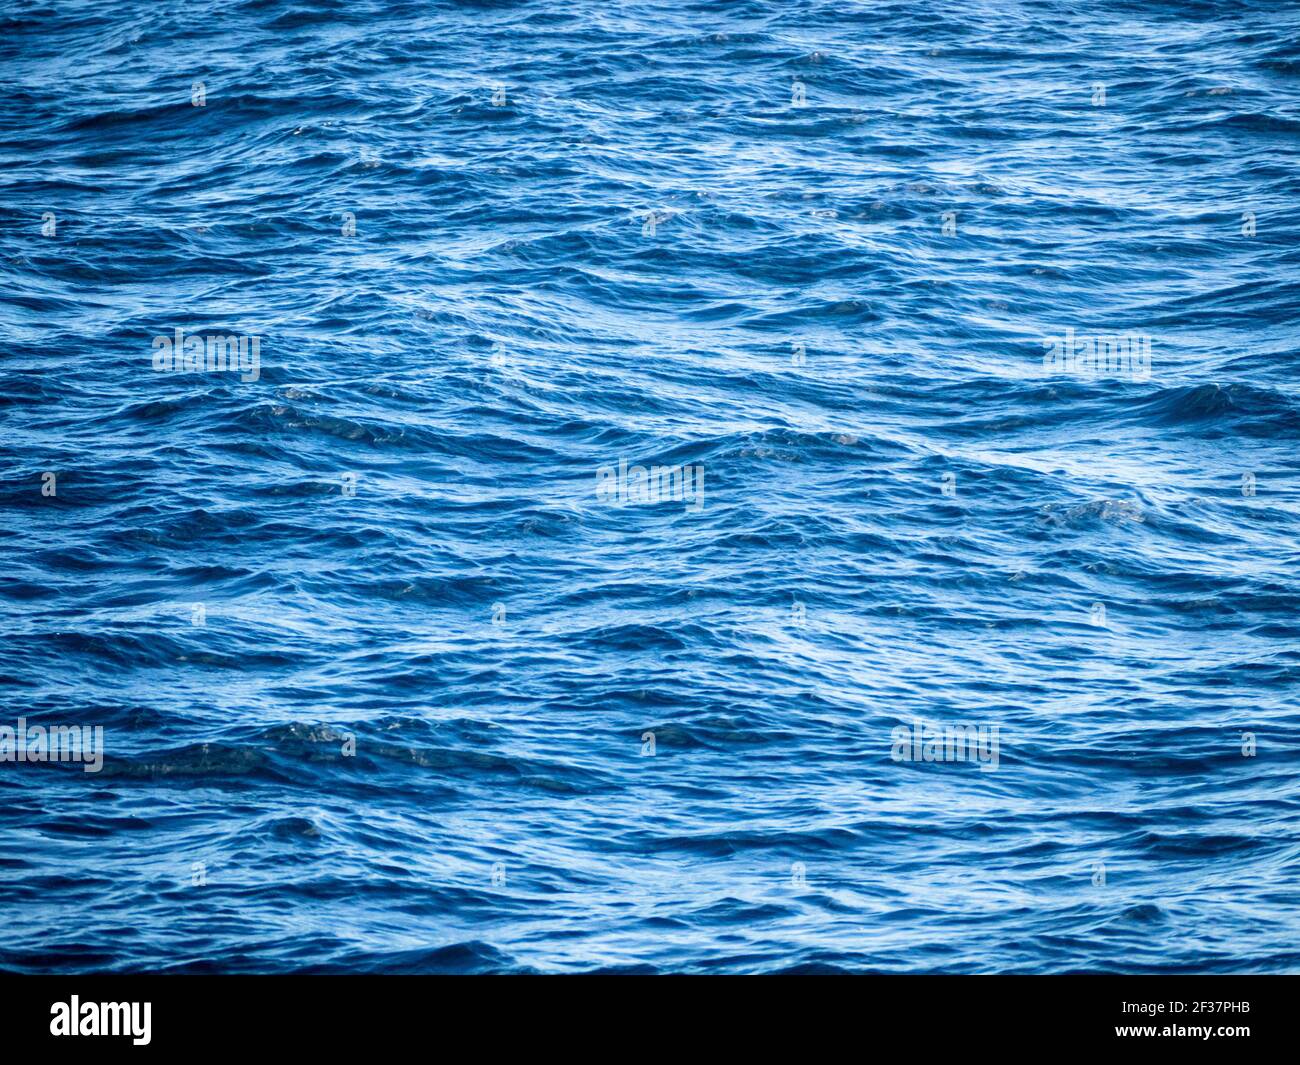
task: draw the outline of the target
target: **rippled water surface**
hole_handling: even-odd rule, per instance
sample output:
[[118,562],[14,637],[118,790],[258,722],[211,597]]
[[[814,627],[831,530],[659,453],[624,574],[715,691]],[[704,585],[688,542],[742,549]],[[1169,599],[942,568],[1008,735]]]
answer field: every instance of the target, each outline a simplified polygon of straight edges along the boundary
[[[1291,3],[842,2],[626,3],[8,2],[0,14],[0,515],[0,724],[102,726],[103,766],[0,761],[0,967],[28,971],[106,969],[428,971],[1299,971],[1300,675],[1300,327],[1300,11]],[[154,369],[176,332],[245,338],[248,373]],[[682,500],[611,499],[622,464],[689,467]],[[925,761],[894,730],[982,729],[975,761]],[[1125,342],[1127,363],[1052,363],[1051,342],[1067,335]]]

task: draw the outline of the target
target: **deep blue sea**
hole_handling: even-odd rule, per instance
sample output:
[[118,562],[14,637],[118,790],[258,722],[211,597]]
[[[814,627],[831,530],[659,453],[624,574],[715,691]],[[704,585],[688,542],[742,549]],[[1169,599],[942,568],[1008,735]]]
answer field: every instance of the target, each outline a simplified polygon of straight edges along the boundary
[[[25,972],[1300,972],[1300,5],[1281,2],[966,0],[514,3],[2,0],[0,41],[0,968]],[[81,761],[52,743],[58,724],[86,743]]]

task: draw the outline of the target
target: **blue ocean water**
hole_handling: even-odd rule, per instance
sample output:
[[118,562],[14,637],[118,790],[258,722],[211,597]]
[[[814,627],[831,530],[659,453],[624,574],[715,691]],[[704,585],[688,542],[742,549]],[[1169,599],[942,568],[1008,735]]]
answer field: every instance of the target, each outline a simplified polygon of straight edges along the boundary
[[[256,0],[5,4],[0,17],[0,464],[0,678],[12,758],[0,762],[0,968],[22,971],[691,972],[1300,972],[1300,492],[1299,8],[1275,1],[1068,4],[1062,0],[429,3]],[[16,758],[21,728],[102,727],[103,766]]]

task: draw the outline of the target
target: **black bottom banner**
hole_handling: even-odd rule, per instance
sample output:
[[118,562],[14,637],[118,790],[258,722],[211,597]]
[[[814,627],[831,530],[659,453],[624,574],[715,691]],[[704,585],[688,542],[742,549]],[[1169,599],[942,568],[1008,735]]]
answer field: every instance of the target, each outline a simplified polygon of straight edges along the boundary
[[1295,977],[935,976],[644,977],[640,976],[218,976],[2,976],[8,1043],[26,1049],[95,1052],[112,1043],[132,1052],[253,1049],[402,1051],[431,1034],[486,1051],[672,1046],[680,1050],[806,1054],[829,1051],[828,1039],[850,1040],[862,1050],[904,1041],[922,1047],[1049,1049],[1133,1048],[1139,1052],[1193,1048],[1226,1058],[1286,1045],[1294,1029]]

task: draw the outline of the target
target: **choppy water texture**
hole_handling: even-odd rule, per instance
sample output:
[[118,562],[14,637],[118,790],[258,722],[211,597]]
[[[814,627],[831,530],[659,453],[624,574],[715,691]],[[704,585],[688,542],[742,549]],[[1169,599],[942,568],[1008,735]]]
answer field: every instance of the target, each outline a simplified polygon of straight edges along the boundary
[[[0,25],[0,274],[3,278],[3,723],[103,725],[108,757],[98,775],[65,765],[0,764],[0,966],[15,970],[454,971],[1299,971],[1297,356],[1300,13],[1287,3],[595,3],[140,3],[6,3]],[[175,331],[260,337],[260,377],[154,372],[152,338]],[[596,496],[597,469],[624,461],[704,467],[704,503],[613,504]],[[999,726],[999,766],[894,761],[891,731],[914,722]],[[1148,334],[1151,374],[1044,374],[1044,337]]]

